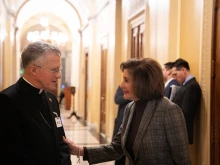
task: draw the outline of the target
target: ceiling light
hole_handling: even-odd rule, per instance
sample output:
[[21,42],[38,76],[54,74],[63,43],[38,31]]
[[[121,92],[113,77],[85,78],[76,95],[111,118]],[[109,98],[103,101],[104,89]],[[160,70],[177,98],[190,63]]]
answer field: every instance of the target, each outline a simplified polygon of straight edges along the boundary
[[48,25],[48,18],[47,17],[43,17],[40,19],[40,23],[43,27],[47,27]]

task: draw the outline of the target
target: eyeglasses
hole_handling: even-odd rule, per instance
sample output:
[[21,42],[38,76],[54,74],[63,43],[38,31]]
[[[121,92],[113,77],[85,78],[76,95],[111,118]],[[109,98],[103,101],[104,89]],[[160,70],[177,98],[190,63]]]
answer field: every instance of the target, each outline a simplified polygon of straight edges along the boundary
[[36,65],[35,64],[33,65],[42,69],[48,70],[50,72],[55,75],[56,74],[60,73],[62,70],[62,68],[56,69],[48,69],[38,65]]

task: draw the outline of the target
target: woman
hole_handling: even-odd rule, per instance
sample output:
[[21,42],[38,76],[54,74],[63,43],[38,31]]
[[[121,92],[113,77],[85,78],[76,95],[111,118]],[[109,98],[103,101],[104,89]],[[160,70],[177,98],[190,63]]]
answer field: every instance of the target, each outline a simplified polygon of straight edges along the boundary
[[146,58],[142,59],[131,59],[121,64],[120,67],[123,74],[123,81],[121,85],[125,99],[134,100],[128,104],[125,110],[124,119],[119,131],[115,136],[112,142],[108,145],[93,147],[79,147],[68,139],[63,140],[70,146],[70,154],[79,156],[80,155],[91,164],[95,164],[118,159],[124,155],[128,158],[130,165],[160,165],[164,164],[169,165],[191,165],[188,148],[188,142],[185,121],[181,109],[175,104],[164,98],[164,87],[162,70],[158,62],[150,58]]

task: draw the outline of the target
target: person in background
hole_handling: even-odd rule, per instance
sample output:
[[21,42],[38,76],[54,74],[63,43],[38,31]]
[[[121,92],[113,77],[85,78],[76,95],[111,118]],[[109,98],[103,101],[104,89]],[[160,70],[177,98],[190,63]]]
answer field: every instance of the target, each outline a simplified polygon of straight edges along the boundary
[[163,69],[162,69],[165,85],[164,96],[168,98],[169,100],[170,98],[171,92],[173,85],[179,86],[179,83],[175,80],[173,76],[172,71],[173,62],[167,62],[166,64],[165,62]]
[[[116,91],[114,99],[116,105],[117,103],[118,107],[118,111],[117,116],[115,120],[114,128],[113,133],[113,138],[119,131],[119,129],[122,123],[124,112],[126,105],[130,102],[132,101],[130,100],[124,99],[124,94],[120,86],[119,85]],[[125,156],[122,156],[121,158],[115,161],[115,165],[125,165]]]
[[188,136],[189,144],[193,144],[193,133],[194,121],[196,113],[199,111],[201,102],[201,89],[198,83],[193,75],[191,74],[190,69],[188,62],[183,59],[180,58],[175,61],[172,69],[172,73],[179,84],[181,84],[181,87],[175,95],[175,96],[172,101],[178,105],[182,110],[185,118]]
[[49,91],[55,91],[57,87],[57,83],[61,76],[61,70],[60,59],[61,53],[59,49],[54,46],[44,42],[38,41],[29,44],[24,50],[21,55],[22,62],[24,69],[24,74],[15,84],[0,92],[1,110],[2,119],[0,120],[1,130],[0,132],[1,164],[6,165],[13,165],[17,164],[26,165],[71,165],[70,155],[68,147],[66,143],[64,143],[62,137],[65,135],[60,115],[59,105],[56,97]]
[[186,125],[181,108],[164,97],[164,86],[162,69],[158,62],[150,58],[144,58],[142,59],[130,59],[120,64],[120,68],[123,73],[123,79],[121,86],[124,94],[124,98],[132,101],[126,106],[122,124],[118,132],[114,137],[110,144],[92,147],[80,147],[67,138],[63,137],[64,142],[65,142],[69,145],[71,155],[77,155],[78,157],[83,156],[83,160],[87,160],[91,164],[95,164],[103,162],[115,160],[124,155],[127,157],[130,165],[157,165],[166,164],[173,165],[177,164],[186,165],[190,165],[191,161],[189,155],[188,142],[186,129]]

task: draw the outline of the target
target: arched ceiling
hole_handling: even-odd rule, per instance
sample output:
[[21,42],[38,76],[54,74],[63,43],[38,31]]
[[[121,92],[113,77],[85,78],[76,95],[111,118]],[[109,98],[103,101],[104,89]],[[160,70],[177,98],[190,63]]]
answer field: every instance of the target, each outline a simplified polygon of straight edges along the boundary
[[[15,21],[17,27],[20,28],[23,26],[25,22],[35,15],[36,15],[40,13],[50,13],[62,19],[67,25],[71,31],[75,31],[79,29],[81,26],[81,19],[76,10],[74,10],[74,8],[70,6],[70,4],[63,0],[29,0],[31,1],[27,1],[22,7],[17,15],[16,19],[16,23]],[[50,24],[56,24],[56,22],[50,22]],[[39,24],[39,21],[36,21],[36,24]]]
[[[71,33],[65,22],[60,18],[50,13],[40,13],[33,16],[28,20],[24,23],[19,33],[20,34],[18,40],[21,41],[20,45],[20,49],[22,49],[28,44],[27,37],[28,32],[41,31],[43,31],[48,30],[52,32],[54,31],[59,32],[63,32],[67,34],[68,36],[68,42],[64,45],[66,45],[66,49],[71,49],[71,43],[74,42],[71,37]],[[46,16],[49,20],[49,25],[46,27],[41,26],[40,23],[40,19],[44,16]]]
[[49,27],[57,30],[58,31],[66,32],[73,43],[73,39],[77,38],[79,34],[79,29],[83,26],[83,22],[86,22],[89,17],[90,13],[89,9],[91,4],[91,2],[87,0],[31,0],[4,0],[10,7],[10,11],[13,11],[13,15],[15,16],[15,25],[18,29],[17,34],[17,39],[23,39],[19,42],[23,42],[27,32],[37,28],[41,28],[39,23],[41,17],[45,16],[49,18]]

